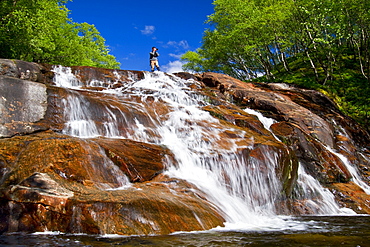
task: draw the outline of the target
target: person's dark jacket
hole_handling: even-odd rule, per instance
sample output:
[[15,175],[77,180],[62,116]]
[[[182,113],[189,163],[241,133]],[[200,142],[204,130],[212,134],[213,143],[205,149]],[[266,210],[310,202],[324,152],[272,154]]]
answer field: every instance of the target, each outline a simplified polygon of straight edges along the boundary
[[156,51],[154,52],[150,52],[150,60],[159,60],[157,58],[159,55],[160,54]]

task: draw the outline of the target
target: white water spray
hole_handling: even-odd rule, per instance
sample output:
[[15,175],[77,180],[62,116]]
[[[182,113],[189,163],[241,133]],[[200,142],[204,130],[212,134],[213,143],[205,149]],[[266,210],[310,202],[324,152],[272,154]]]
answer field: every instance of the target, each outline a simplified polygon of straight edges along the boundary
[[[67,99],[66,108],[70,107],[71,114],[65,117],[69,120],[64,131],[69,134],[84,137],[93,137],[97,135],[109,137],[113,136],[133,139],[137,141],[166,145],[175,156],[176,164],[170,164],[166,173],[170,176],[184,179],[196,185],[219,210],[223,213],[229,227],[236,228],[241,226],[245,229],[280,229],[288,226],[287,221],[276,216],[275,209],[281,190],[281,184],[275,170],[280,163],[275,153],[267,149],[261,150],[264,154],[264,161],[250,157],[246,158],[245,152],[253,148],[253,138],[249,139],[249,145],[244,146],[236,145],[237,141],[248,139],[243,131],[236,129],[227,129],[207,112],[200,108],[206,104],[202,96],[195,93],[188,85],[196,81],[187,81],[176,77],[168,76],[161,72],[151,73],[147,73],[145,79],[127,84],[122,88],[120,93],[114,90],[120,100],[127,99],[131,97],[140,97],[144,103],[149,97],[155,102],[165,103],[170,111],[164,115],[156,112],[147,117],[145,124],[135,117],[127,121],[127,127],[133,130],[131,134],[123,133],[116,129],[115,123],[116,119],[125,118],[125,114],[109,112],[110,120],[106,122],[104,131],[100,130],[89,111],[88,105],[83,103],[83,97],[78,99],[79,103],[73,103],[74,99]],[[64,87],[73,88],[76,84],[73,77],[69,85],[66,81],[56,83]],[[226,131],[233,134],[234,138],[224,138]],[[71,123],[76,123],[78,131],[74,131]],[[273,122],[264,123],[267,130]],[[141,108],[135,102],[132,107]],[[311,185],[307,185],[308,190],[313,185],[311,180]],[[320,189],[316,189],[317,193],[321,193]],[[323,209],[326,213],[331,210]],[[299,181],[304,183],[304,178]],[[336,213],[341,210],[336,209]],[[57,81],[62,79],[58,77]]]
[[79,88],[83,85],[82,84],[76,77],[72,72],[72,69],[69,67],[59,66],[55,66],[52,70],[55,74],[54,81],[56,85],[56,86],[66,88],[75,88],[73,89]]
[[333,194],[327,189],[322,187],[320,183],[316,179],[310,175],[306,173],[302,165],[299,165],[298,174],[299,177],[297,181],[300,192],[296,192],[300,198],[299,199],[306,201],[306,206],[313,212],[317,215],[339,215],[341,214],[346,215],[357,214],[353,210],[345,208],[340,208],[336,202]]
[[264,117],[261,113],[252,109],[246,108],[244,111],[252,115],[258,116],[257,117],[262,124],[263,124],[264,128],[270,131],[270,128],[272,124],[276,123],[276,120],[275,120],[271,118]]
[[326,146],[326,149],[339,158],[345,166],[351,175],[352,177],[353,182],[361,188],[363,189],[366,194],[370,194],[370,186],[363,182],[360,176],[356,167],[352,164],[350,162],[344,155],[334,151],[334,150],[329,147]]
[[[327,189],[322,186],[315,178],[308,174],[306,172],[303,166],[299,163],[298,172],[298,177],[297,181],[298,187],[295,192],[300,200],[304,200],[307,208],[312,212],[317,215],[327,215],[350,214],[356,214],[353,210],[345,208],[340,208],[338,204],[335,200],[334,195]],[[255,115],[264,126],[276,139],[280,141],[271,131],[270,128],[272,124],[277,123],[274,119],[265,117],[259,112],[248,108],[244,110],[250,114]]]

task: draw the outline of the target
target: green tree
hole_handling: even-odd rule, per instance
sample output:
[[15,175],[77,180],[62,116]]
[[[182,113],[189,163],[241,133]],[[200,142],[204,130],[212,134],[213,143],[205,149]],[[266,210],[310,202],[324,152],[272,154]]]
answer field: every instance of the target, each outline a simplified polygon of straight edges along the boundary
[[360,122],[369,130],[370,113],[370,0],[251,0],[247,1],[233,0],[214,0],[215,12],[207,18],[211,28],[204,32],[202,46],[197,50],[188,52],[181,57],[185,62],[184,69],[200,72],[209,71],[224,73],[242,80],[254,80],[290,82],[321,90],[331,96],[338,104],[340,109]]
[[18,59],[28,61],[55,64],[59,64],[67,66],[81,65],[110,68],[119,68],[119,64],[113,56],[109,54],[109,50],[100,34],[93,24],[81,23],[75,23],[68,17],[69,11],[65,5],[69,0],[1,0],[0,5],[0,57],[12,59]]
[[290,71],[287,59],[294,57],[303,59],[314,73],[316,81],[321,84],[326,84],[328,80],[332,80],[334,71],[340,69],[343,53],[353,56],[355,62],[360,64],[363,76],[369,79],[370,69],[370,43],[369,39],[370,29],[370,2],[366,0],[254,0],[247,1],[231,0],[214,0],[215,12],[209,16],[208,22],[212,28],[205,31],[202,46],[196,52],[200,56],[185,54],[183,60],[188,63],[183,67],[187,69],[192,68],[222,72],[243,80],[253,78],[258,74],[265,74],[268,80],[275,79],[274,71]]
[[[201,59],[197,61],[192,59],[187,54],[182,58],[193,65],[186,64],[184,68],[189,68],[193,67],[222,72],[241,79],[247,79],[255,77],[260,73],[264,73],[273,79],[272,71],[273,65],[282,61],[286,64],[286,58],[283,53],[284,43],[276,43],[276,41],[281,39],[284,34],[284,30],[282,25],[288,17],[292,5],[291,1],[284,0],[250,1],[228,0],[214,0],[215,12],[209,17],[208,22],[213,27],[205,32],[203,38],[203,46],[196,51]],[[195,64],[200,62],[200,66]],[[271,51],[275,48],[275,52]]]

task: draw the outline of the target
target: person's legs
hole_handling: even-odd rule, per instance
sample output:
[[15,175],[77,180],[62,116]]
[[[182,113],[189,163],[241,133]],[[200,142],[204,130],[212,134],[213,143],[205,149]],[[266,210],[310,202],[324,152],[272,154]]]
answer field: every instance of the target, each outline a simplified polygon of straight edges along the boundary
[[156,61],[154,60],[150,60],[150,64],[151,70],[153,73],[155,68],[155,63]]
[[157,59],[155,62],[155,65],[158,71],[160,71],[160,69],[159,64]]
[[154,72],[154,71],[156,67],[159,72],[160,70],[160,69],[159,65],[158,60],[150,60],[151,71]]

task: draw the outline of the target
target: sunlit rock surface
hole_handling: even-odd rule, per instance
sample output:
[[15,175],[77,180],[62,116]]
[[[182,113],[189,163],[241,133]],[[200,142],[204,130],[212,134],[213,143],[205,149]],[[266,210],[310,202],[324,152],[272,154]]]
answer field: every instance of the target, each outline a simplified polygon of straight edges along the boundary
[[[0,59],[0,232],[33,231],[56,231],[78,233],[136,235],[165,234],[177,231],[207,230],[222,225],[231,217],[205,191],[194,183],[168,175],[168,170],[179,166],[181,153],[174,153],[168,145],[158,142],[160,133],[156,130],[157,126],[170,120],[174,106],[163,100],[158,100],[154,89],[135,89],[126,86],[146,78],[145,73],[140,71],[120,71],[87,67],[74,67],[65,72],[74,76],[76,89],[64,87],[56,82],[52,66]],[[220,182],[233,194],[238,192],[236,187],[241,186],[241,197],[246,197],[252,208],[274,202],[268,207],[276,214],[297,215],[326,213],[317,202],[325,200],[304,181],[312,178],[335,197],[335,201],[342,207],[347,207],[358,213],[370,213],[370,197],[368,191],[370,172],[369,134],[353,121],[338,110],[330,99],[318,92],[283,84],[258,84],[246,83],[224,75],[213,73],[196,74],[179,73],[167,77],[187,80],[190,91],[203,96],[205,103],[200,98],[198,108],[210,114],[216,121],[211,122],[201,119],[187,120],[182,135],[186,138],[195,133],[186,132],[199,126],[206,130],[211,128],[217,130],[217,138],[212,139],[213,132],[199,137],[204,146],[189,147],[196,154],[206,153],[201,148],[207,145],[212,147],[211,157],[202,156],[201,160],[210,170],[219,171]],[[246,173],[235,180],[234,175],[222,164],[226,162]],[[246,108],[258,111],[274,121],[266,127],[257,116]],[[76,120],[69,114],[77,108],[86,114]],[[279,182],[276,186],[272,184],[271,170]],[[258,183],[269,191],[262,195]],[[82,126],[76,130],[72,124],[73,120]],[[260,178],[254,182],[253,174],[261,174]],[[88,124],[94,119],[94,129]],[[350,167],[356,167],[357,174],[353,172]],[[105,93],[108,89],[118,93]],[[244,183],[252,183],[245,189]],[[220,167],[211,167],[211,163]],[[300,172],[303,166],[305,173]]]
[[[184,230],[200,230],[222,225],[223,220],[213,207],[200,197],[201,193],[196,191],[190,184],[163,176],[155,176],[163,170],[162,166],[156,168],[155,163],[166,155],[166,150],[162,150],[143,143],[128,142],[124,140],[117,140],[107,152],[114,152],[115,157],[122,157],[121,166],[125,164],[132,167],[119,167],[129,175],[136,172],[135,176],[140,176],[143,183],[129,185],[128,181],[124,181],[124,175],[108,157],[115,158],[108,155],[96,142],[102,142],[103,146],[110,145],[108,140],[82,140],[48,131],[36,134],[0,140],[2,198],[0,202],[1,220],[0,226],[2,231],[43,231],[47,230],[80,233],[113,234],[113,233],[129,235],[136,234],[161,234]],[[137,157],[136,149],[140,151],[146,157]],[[147,169],[139,168],[143,164],[147,164]],[[122,186],[127,186],[122,190],[114,190]],[[153,160],[152,165],[145,160]],[[144,163],[137,164],[138,160]]]

